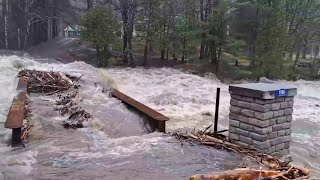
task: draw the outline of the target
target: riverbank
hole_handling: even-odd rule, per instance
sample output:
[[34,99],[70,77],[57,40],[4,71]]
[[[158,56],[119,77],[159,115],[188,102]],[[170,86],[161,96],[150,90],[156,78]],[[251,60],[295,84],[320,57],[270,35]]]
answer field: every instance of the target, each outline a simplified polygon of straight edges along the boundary
[[[147,61],[145,66],[142,67],[148,68],[173,68],[181,70],[185,72],[203,77],[209,74],[216,74],[216,66],[210,63],[207,59],[200,60],[196,62],[188,62],[182,63],[181,61],[171,60],[163,60],[156,56],[150,56]],[[55,58],[62,63],[69,63],[78,61],[82,61],[95,67],[99,67],[95,61],[95,50],[77,48],[75,49],[70,49],[60,54]],[[233,69],[236,68],[226,64],[220,65],[220,72],[218,77],[221,82],[229,84],[234,83],[239,83],[243,80],[254,81],[248,77],[241,76],[238,72]],[[109,68],[122,68],[133,67],[127,65],[122,62],[121,58],[117,57],[111,58]],[[135,67],[141,67],[141,62],[144,56],[135,56],[138,62]]]
[[[228,53],[224,53],[219,64],[219,73],[215,65],[211,63],[209,58],[199,59],[195,57],[188,59],[184,62],[180,60],[166,59],[161,59],[158,52],[150,53],[144,66],[143,63],[144,59],[142,49],[138,46],[134,51],[134,59],[135,61],[134,66],[123,63],[120,51],[115,51],[109,61],[108,67],[138,67],[142,66],[146,68],[154,68],[169,67],[179,69],[192,74],[198,75],[202,77],[209,73],[214,74],[220,81],[228,84],[235,83],[240,83],[244,81],[251,82],[255,82],[257,79],[256,70],[250,67],[250,58],[243,56],[236,57]],[[72,46],[65,49],[64,53],[61,53],[57,59],[63,62],[83,61],[96,67],[98,66],[95,60],[96,56],[95,49],[90,48],[90,46],[79,41],[75,40]],[[293,74],[292,68],[288,64],[283,67],[284,69],[276,75],[272,75],[271,79],[276,80],[296,80],[300,79],[311,80],[315,80],[320,79],[320,75],[315,72],[317,68],[310,66],[298,66],[296,72]]]

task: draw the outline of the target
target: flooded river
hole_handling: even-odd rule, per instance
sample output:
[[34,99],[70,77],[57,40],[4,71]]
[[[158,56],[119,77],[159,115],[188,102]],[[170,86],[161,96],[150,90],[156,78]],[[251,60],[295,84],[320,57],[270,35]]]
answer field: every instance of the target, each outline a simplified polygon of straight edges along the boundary
[[[211,124],[215,105],[215,92],[217,87],[222,87],[219,129],[226,129],[228,125],[228,111],[230,98],[227,85],[221,83],[213,76],[209,74],[205,77],[201,77],[185,73],[179,70],[166,68],[156,69],[131,68],[121,69],[97,69],[82,62],[77,62],[69,64],[43,63],[26,57],[16,56],[0,56],[0,180],[5,179],[112,179],[187,179],[191,174],[231,169],[244,166],[257,167],[255,163],[240,155],[215,149],[184,144],[183,145],[172,137],[159,133],[146,134],[148,128],[140,115],[130,111],[119,101],[102,92],[102,87],[114,87],[170,117],[167,127],[169,131],[201,129]],[[13,149],[7,146],[11,132],[3,128],[10,105],[14,96],[17,83],[16,75],[23,68],[42,70],[57,70],[76,75],[84,75],[80,83],[79,95],[83,100],[80,105],[95,117],[85,128],[76,130],[64,129],[61,124],[65,117],[61,117],[54,109],[54,97],[30,95],[31,107],[35,127],[31,134],[30,141],[24,149]],[[291,150],[294,160],[298,163],[319,171],[320,133],[320,94],[318,82],[299,81],[294,83],[284,82],[296,85],[299,89],[299,94],[295,101],[293,128],[293,141]]]
[[[105,72],[107,76],[112,77],[113,81],[117,88],[122,91],[165,114],[174,120],[169,122],[168,130],[185,129],[190,129],[194,128],[201,129],[212,123],[213,118],[207,114],[214,114],[216,88],[221,87],[220,116],[219,129],[228,129],[228,120],[230,96],[228,90],[228,85],[221,83],[217,78],[210,74],[203,77],[187,74],[179,70],[166,68],[158,69],[136,69],[128,68],[126,69],[110,69]],[[280,81],[279,83],[292,85],[298,88],[298,95],[295,100],[292,129],[292,135],[291,152],[294,162],[312,169],[315,171],[315,176],[320,177],[320,82],[314,82],[301,80],[296,82],[292,82]]]

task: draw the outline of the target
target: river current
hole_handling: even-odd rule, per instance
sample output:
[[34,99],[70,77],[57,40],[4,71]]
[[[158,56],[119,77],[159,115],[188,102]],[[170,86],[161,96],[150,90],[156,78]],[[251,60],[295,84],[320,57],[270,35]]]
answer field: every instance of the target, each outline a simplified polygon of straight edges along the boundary
[[[114,87],[164,114],[170,118],[167,127],[168,131],[182,131],[205,128],[212,123],[214,113],[216,88],[221,87],[220,117],[219,129],[227,129],[230,97],[228,91],[228,85],[222,83],[211,74],[201,77],[170,68],[151,69],[137,68],[123,68],[97,69],[82,62],[77,62],[68,64],[50,63],[50,60],[35,60],[26,56],[0,56],[0,179],[129,179],[187,179],[192,174],[226,170],[244,166],[257,167],[257,165],[246,157],[236,154],[216,149],[184,144],[169,136],[159,133],[146,133],[147,126],[140,115],[130,111],[119,101],[102,92],[102,88]],[[81,106],[94,116],[94,120],[84,128],[76,130],[65,129],[60,125],[64,119],[53,109],[55,97],[30,95],[29,99],[35,126],[31,134],[30,141],[24,149],[14,149],[7,146],[11,132],[3,127],[12,99],[16,95],[17,73],[24,68],[43,70],[57,70],[76,75],[83,75],[79,94],[82,99]],[[291,151],[295,162],[313,169],[316,177],[320,170],[320,82],[299,81],[295,82],[287,82],[280,82],[297,86],[299,94],[295,99],[292,142]]]

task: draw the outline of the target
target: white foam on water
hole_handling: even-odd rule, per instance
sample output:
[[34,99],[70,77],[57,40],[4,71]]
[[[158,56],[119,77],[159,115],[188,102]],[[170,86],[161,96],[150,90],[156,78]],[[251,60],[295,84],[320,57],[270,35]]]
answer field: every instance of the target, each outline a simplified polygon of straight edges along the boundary
[[19,171],[19,173],[28,174],[32,171],[32,164],[36,163],[36,161],[35,157],[37,156],[38,152],[34,150],[29,150],[27,151],[23,151],[18,153],[20,154],[7,154],[7,156],[6,157],[2,157],[1,163],[3,163],[3,166],[7,166],[6,168],[12,169],[12,171]]
[[[75,163],[68,160],[98,158],[103,157],[116,158],[149,153],[156,158],[159,154],[168,154],[168,159],[176,154],[179,158],[183,152],[181,147],[167,145],[168,137],[164,137],[157,133],[141,136],[139,124],[130,122],[137,120],[137,115],[128,112],[121,102],[102,93],[102,87],[93,83],[104,80],[130,96],[170,117],[168,124],[170,130],[183,129],[203,128],[212,125],[215,106],[216,87],[221,87],[220,114],[220,127],[227,128],[230,96],[227,85],[223,84],[212,75],[203,78],[195,75],[187,74],[179,70],[167,68],[155,69],[131,68],[119,69],[115,68],[104,70],[94,68],[82,62],[77,62],[69,64],[41,64],[31,59],[13,56],[0,57],[0,124],[4,123],[13,98],[16,94],[15,90],[17,83],[16,74],[23,68],[54,71],[61,71],[75,75],[84,74],[83,80],[88,82],[87,86],[81,87],[81,94],[85,100],[81,105],[91,113],[95,115],[96,121],[91,128],[86,128],[79,130],[87,137],[82,141],[93,143],[87,150],[81,149],[74,150],[61,147],[50,146],[48,152],[65,152],[65,156],[58,158],[54,162],[57,167],[63,163]],[[315,106],[319,103],[319,82],[298,81],[290,84],[298,85],[299,93],[295,100],[294,115],[294,122],[302,121],[316,124],[320,122],[320,107]],[[13,167],[19,167],[25,174],[30,173],[37,154],[37,147],[20,152],[13,152],[4,143],[11,132],[3,129],[3,125],[0,125],[0,169],[10,168],[10,161]],[[294,153],[310,161],[310,166],[317,168],[316,163],[309,157],[305,157],[303,146],[309,145],[308,151],[314,153],[319,151],[319,143],[315,142],[320,136],[315,130],[310,133],[305,130],[297,130],[293,135],[293,142],[302,143]],[[128,129],[128,137],[122,137],[114,139],[109,137],[106,132],[120,133],[123,129]],[[9,159],[4,159],[1,154],[8,154],[12,153]],[[61,118],[52,117],[52,121],[61,121]],[[125,161],[117,163],[118,167],[123,163],[130,163]],[[117,120],[113,117],[122,117]]]
[[[152,151],[152,149],[157,148],[161,143],[165,144],[169,140],[163,136],[159,133],[155,133],[138,136],[133,136],[117,138],[116,139],[110,138],[102,132],[94,129],[88,128],[78,129],[87,135],[87,140],[84,141],[92,142],[94,146],[89,147],[88,152],[71,152],[67,154],[71,157],[74,157],[87,159],[94,158],[100,158],[104,157],[115,158],[126,157],[134,155],[144,154],[147,152]],[[165,150],[165,146],[161,146],[163,150]]]
[[0,172],[4,173],[9,172],[14,174],[17,169],[19,169],[17,174],[22,173],[27,174],[31,172],[32,168],[32,164],[36,162],[35,158],[34,158],[37,152],[32,150],[27,151],[19,152],[19,155],[11,153],[12,149],[8,147],[6,143],[9,139],[12,131],[8,129],[4,129],[4,123],[6,120],[7,115],[13,99],[16,95],[16,89],[18,80],[16,76],[21,69],[33,66],[37,63],[31,59],[23,57],[15,56],[0,56]]
[[4,137],[5,140],[9,139],[8,138],[7,133],[8,135],[8,130],[3,129],[3,124],[5,121],[12,101],[16,94],[16,88],[18,80],[17,81],[16,75],[18,74],[19,70],[25,67],[33,64],[33,62],[21,57],[15,56],[0,56],[0,137]]
[[112,68],[101,72],[106,76],[111,77],[116,87],[130,96],[168,116],[175,121],[169,121],[169,129],[192,128],[197,127],[202,128],[211,124],[212,124],[212,116],[207,118],[202,115],[209,114],[214,115],[216,90],[218,87],[221,88],[220,118],[225,120],[229,106],[229,98],[228,87],[215,78],[209,77],[205,78],[190,74],[185,73],[176,69],[164,68],[157,69],[131,68],[122,69]]
[[[16,76],[21,69],[33,69],[47,71],[60,71],[77,76],[84,75],[81,79],[82,85],[80,89],[80,98],[84,98],[83,102],[79,102],[81,107],[85,109],[94,116],[94,122],[89,124],[88,127],[81,130],[92,142],[94,146],[89,148],[94,152],[86,152],[85,149],[77,148],[73,151],[66,146],[63,141],[58,147],[53,145],[46,147],[47,151],[53,154],[60,152],[66,152],[62,160],[58,158],[53,163],[57,166],[61,163],[75,163],[67,160],[70,159],[83,159],[105,157],[116,157],[129,156],[136,153],[141,153],[156,144],[162,138],[160,135],[148,136],[138,136],[146,133],[138,122],[141,118],[137,114],[129,112],[126,107],[120,101],[110,97],[106,94],[102,92],[102,88],[109,88],[99,84],[104,77],[99,74],[99,70],[83,62],[76,62],[68,64],[56,64],[40,63],[26,57],[10,56],[4,56],[0,58],[0,115],[0,123],[4,123],[12,101],[16,93],[17,80]],[[40,147],[31,145],[30,150],[13,151],[5,143],[11,134],[11,130],[5,130],[2,124],[0,128],[2,134],[7,138],[0,138],[0,153],[9,158],[3,158],[0,154],[0,169],[5,170],[12,169],[12,172],[16,171],[20,171],[28,175],[32,170],[32,164],[37,161],[31,157],[36,156]],[[61,117],[47,117],[43,113],[44,118],[59,124],[64,119]],[[116,134],[116,136],[126,135],[132,137],[112,139],[105,134]],[[52,102],[54,99],[50,97],[42,97],[44,101]]]
[[[78,62],[70,64],[57,64],[39,63],[33,59],[27,57],[13,56],[0,56],[0,123],[0,171],[7,171],[13,173],[16,171],[26,174],[30,173],[32,169],[32,165],[36,162],[35,156],[37,155],[37,149],[41,147],[33,147],[29,150],[22,149],[17,151],[7,146],[7,142],[10,138],[11,130],[7,129],[3,127],[5,121],[12,101],[16,94],[16,89],[18,80],[17,75],[20,70],[25,69],[31,69],[51,71],[60,71],[67,72],[73,75],[79,75],[85,72],[89,76],[84,77],[84,79],[88,78],[95,79],[98,75],[93,67],[81,62]],[[57,118],[53,117],[53,120],[61,121],[62,118]]]
[[[202,116],[208,112],[214,115],[215,101],[215,92],[217,87],[221,87],[220,112],[220,126],[227,128],[230,98],[228,90],[228,85],[222,84],[218,79],[213,76],[204,78],[195,75],[187,74],[179,70],[167,68],[156,69],[130,68],[123,69],[115,68],[105,70],[104,74],[111,78],[116,88],[151,107],[170,117],[168,124],[170,130],[174,130],[182,128],[192,129],[194,128],[205,127],[212,123],[213,117]],[[317,151],[320,152],[320,145],[318,142],[320,138],[320,134],[310,130],[313,126],[318,132],[320,129],[320,82],[316,81],[314,82],[301,80],[296,82],[279,81],[282,83],[293,85],[298,88],[298,94],[295,99],[293,119],[293,146],[292,146],[294,157],[302,165],[306,160],[311,167],[316,169],[320,172],[319,164],[320,160],[318,156],[316,158],[312,158]],[[310,154],[303,153],[303,150],[306,149],[305,144]]]

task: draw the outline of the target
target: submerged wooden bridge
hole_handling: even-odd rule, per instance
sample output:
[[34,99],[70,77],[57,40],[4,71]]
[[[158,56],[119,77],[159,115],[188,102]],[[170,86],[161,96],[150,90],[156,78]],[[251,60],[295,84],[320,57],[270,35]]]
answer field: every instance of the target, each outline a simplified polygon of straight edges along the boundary
[[[21,137],[21,133],[26,113],[26,106],[28,98],[27,97],[28,92],[27,91],[28,82],[22,77],[20,76],[17,88],[18,95],[14,98],[5,123],[5,128],[12,129],[12,143],[11,141],[12,146],[20,146],[22,143]],[[150,126],[152,132],[158,131],[159,132],[165,133],[166,129],[166,122],[169,118],[162,114],[149,107],[119,91],[115,89],[111,90],[111,95],[116,98],[120,100],[125,104],[135,111],[145,116]]]

